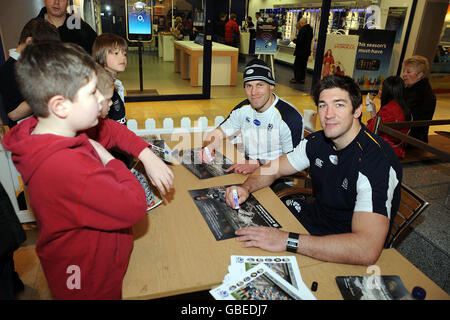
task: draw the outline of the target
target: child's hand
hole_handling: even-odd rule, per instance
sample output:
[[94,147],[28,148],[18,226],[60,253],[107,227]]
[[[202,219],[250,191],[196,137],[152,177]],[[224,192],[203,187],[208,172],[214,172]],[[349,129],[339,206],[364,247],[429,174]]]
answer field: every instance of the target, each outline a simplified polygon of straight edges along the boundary
[[106,149],[105,147],[96,141],[91,139],[89,139],[89,141],[96,151],[99,156],[101,160],[103,165],[106,166],[106,165],[110,160],[115,159]]
[[141,160],[145,168],[147,174],[150,179],[152,184],[156,186],[162,195],[164,195],[172,189],[174,176],[172,172],[168,166],[157,156],[148,148],[145,148],[139,155],[139,160]]

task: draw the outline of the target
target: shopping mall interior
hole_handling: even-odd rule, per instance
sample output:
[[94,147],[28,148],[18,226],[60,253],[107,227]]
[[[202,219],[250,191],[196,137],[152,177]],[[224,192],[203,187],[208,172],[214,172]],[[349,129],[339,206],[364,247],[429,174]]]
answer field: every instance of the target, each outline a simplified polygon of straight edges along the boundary
[[[403,182],[422,195],[431,205],[413,222],[395,248],[446,292],[450,294],[450,167],[448,160],[450,143],[450,2],[425,0],[355,0],[351,1],[307,0],[172,0],[143,1],[145,13],[151,16],[150,36],[142,41],[133,40],[128,19],[135,0],[70,0],[71,6],[98,34],[115,33],[128,40],[127,69],[118,75],[125,88],[125,103],[127,120],[136,120],[138,129],[145,129],[147,119],[154,119],[157,129],[162,129],[166,118],[172,119],[174,128],[180,128],[182,118],[189,117],[193,127],[201,117],[206,117],[210,128],[215,126],[216,117],[226,117],[235,106],[246,98],[243,86],[243,74],[246,63],[257,57],[265,59],[273,71],[276,83],[274,92],[302,112],[317,109],[309,93],[323,73],[322,61],[327,50],[333,48],[335,62],[333,72],[341,71],[355,79],[361,87],[365,98],[368,93],[377,93],[385,77],[402,74],[402,61],[413,55],[424,55],[430,62],[429,80],[437,99],[433,120],[447,120],[446,123],[430,127],[429,145],[447,153],[446,161],[427,152],[403,162]],[[28,238],[15,254],[16,268],[26,288],[17,298],[27,300],[53,299],[35,250],[39,230],[34,222],[24,223]],[[8,59],[8,50],[16,47],[21,28],[29,19],[37,15],[42,6],[42,0],[19,0],[10,5],[3,2],[0,6],[0,27],[4,58]],[[313,40],[304,83],[293,83],[293,71],[296,25],[302,16],[313,29]],[[386,37],[376,43],[384,46],[383,56],[369,67],[362,67],[357,62],[368,57],[357,58],[364,33]],[[219,43],[216,28],[221,13],[225,13],[227,22],[233,12],[240,31],[235,44]],[[265,49],[258,44],[258,30],[244,22],[249,15],[255,23],[257,11],[266,25],[274,25]],[[372,117],[365,107],[361,121],[365,123]],[[319,120],[314,118],[314,129],[321,130]],[[378,111],[380,107],[380,98],[375,96],[374,101]],[[322,12],[327,7],[328,19],[322,19]],[[22,1],[27,10],[18,10]],[[177,21],[180,16],[181,26]]]

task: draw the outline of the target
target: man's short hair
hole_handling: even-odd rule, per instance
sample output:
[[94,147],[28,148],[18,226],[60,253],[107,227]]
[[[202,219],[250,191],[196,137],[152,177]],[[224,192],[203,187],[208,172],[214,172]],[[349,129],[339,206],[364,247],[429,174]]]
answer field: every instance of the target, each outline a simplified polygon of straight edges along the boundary
[[104,33],[96,38],[93,45],[92,51],[92,55],[97,62],[104,67],[106,66],[106,62],[107,54],[116,49],[119,49],[126,52],[128,51],[128,47],[127,43],[125,39],[115,34],[108,33]]
[[331,75],[325,77],[319,81],[316,85],[313,90],[313,98],[316,105],[318,107],[319,98],[322,91],[328,89],[339,88],[345,91],[347,91],[351,100],[353,109],[352,110],[353,114],[357,108],[362,104],[362,95],[359,87],[354,81],[351,77],[339,75]]
[[46,21],[41,18],[33,18],[25,24],[21,32],[19,40],[19,44],[25,43],[27,38],[30,37],[35,41],[42,41],[49,40],[60,41],[60,36],[58,31],[56,27],[47,21]]
[[60,95],[67,99],[74,100],[79,89],[85,85],[90,81],[95,70],[95,63],[91,57],[78,45],[70,43],[64,43],[56,41],[40,41],[26,46],[15,66],[17,79],[20,90],[23,96],[30,106],[36,116],[41,117],[46,117],[49,115],[48,104],[49,100],[55,96]]

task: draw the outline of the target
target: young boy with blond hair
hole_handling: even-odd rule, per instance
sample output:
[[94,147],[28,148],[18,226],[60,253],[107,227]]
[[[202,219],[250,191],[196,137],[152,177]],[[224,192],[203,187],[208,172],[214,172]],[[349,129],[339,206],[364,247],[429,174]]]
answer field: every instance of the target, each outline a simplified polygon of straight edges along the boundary
[[143,218],[146,212],[145,193],[133,174],[106,150],[112,147],[117,147],[133,155],[141,160],[150,178],[163,195],[172,188],[173,175],[169,168],[151,152],[146,143],[125,127],[109,119],[99,121],[99,102],[105,98],[97,91],[97,79],[94,60],[78,46],[73,44],[52,42],[27,45],[16,66],[20,90],[34,112],[34,116],[22,122],[7,133],[3,141],[4,147],[12,152],[13,160],[28,187],[32,209],[39,227],[39,236],[36,249],[51,292],[56,299],[121,299],[122,283],[128,264],[133,244],[131,226]]

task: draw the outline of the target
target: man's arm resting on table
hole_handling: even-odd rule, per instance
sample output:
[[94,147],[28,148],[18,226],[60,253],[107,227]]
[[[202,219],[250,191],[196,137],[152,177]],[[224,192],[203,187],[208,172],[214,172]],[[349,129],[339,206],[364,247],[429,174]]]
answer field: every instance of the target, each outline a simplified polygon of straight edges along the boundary
[[385,216],[376,213],[360,212],[355,212],[352,221],[352,232],[350,233],[322,236],[300,235],[298,253],[312,257],[321,260],[331,262],[364,265],[373,265],[378,259],[384,246],[389,227],[389,219]]
[[[389,228],[389,219],[382,215],[376,213],[360,212],[355,212],[353,216],[351,233],[329,235],[325,236],[314,236],[301,234],[299,238],[299,246],[296,252],[323,261],[360,265],[372,265],[377,261],[382,251]],[[262,249],[277,252],[286,250],[286,241],[288,237],[288,232],[273,228],[261,227],[250,227],[238,230],[236,233],[239,237],[235,240],[245,242],[242,247],[258,247]]]

